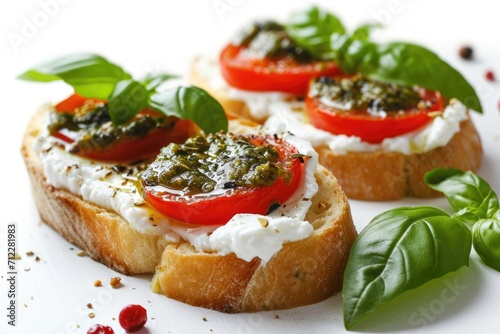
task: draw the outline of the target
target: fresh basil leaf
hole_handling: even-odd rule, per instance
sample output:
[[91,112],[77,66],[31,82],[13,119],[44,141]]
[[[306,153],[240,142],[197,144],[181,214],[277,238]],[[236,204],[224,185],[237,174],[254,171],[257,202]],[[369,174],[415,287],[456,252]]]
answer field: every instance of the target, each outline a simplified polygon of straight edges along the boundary
[[500,221],[496,219],[484,219],[475,224],[472,231],[474,248],[479,256],[486,265],[500,272]]
[[57,58],[53,60],[43,63],[19,75],[18,78],[23,80],[43,82],[48,82],[58,80],[62,80],[69,84],[74,88],[75,92],[83,96],[102,99],[108,99],[118,81],[132,78],[122,68],[108,61],[104,58],[100,56],[91,54],[77,54]]
[[147,106],[149,95],[147,89],[140,83],[133,80],[124,80],[117,83],[114,90],[109,98],[108,105],[108,109],[111,120],[114,124],[122,124],[133,118],[139,111]]
[[150,97],[149,105],[168,116],[172,115],[183,119],[187,119],[194,122],[206,133],[214,133],[220,131],[227,131],[228,126],[228,122],[222,106],[215,99],[202,89],[192,86],[179,87],[154,94]]
[[177,78],[179,76],[166,73],[159,73],[157,74],[148,74],[142,82],[148,91],[152,91],[159,87],[160,85],[169,80]]
[[406,85],[416,85],[432,90],[440,91],[446,98],[456,98],[469,108],[481,113],[482,107],[479,99],[474,89],[460,73],[447,63],[431,51],[421,46],[407,43],[389,43],[378,48],[380,62],[378,68],[368,73],[362,73],[374,79]]
[[351,73],[358,72],[374,80],[411,86],[415,85],[439,91],[447,98],[456,98],[475,111],[482,112],[482,107],[479,99],[474,89],[461,74],[431,51],[421,46],[408,43],[391,43],[380,45],[351,37],[343,37],[336,35],[332,35],[331,47],[334,51],[335,58],[344,72]]
[[468,228],[458,220],[451,217],[439,209],[427,207],[408,208],[404,207],[387,211],[375,217],[361,233],[353,245],[344,275],[343,296],[344,324],[348,330],[362,318],[384,302],[392,299],[405,291],[416,288],[429,281],[456,270],[463,266],[468,266],[471,247],[471,234]]
[[448,168],[437,168],[425,174],[424,179],[428,186],[435,190],[444,193],[454,211],[456,212],[455,216],[469,223],[474,223],[480,219],[492,218],[500,208],[498,197],[486,181],[476,174],[469,171],[465,172],[456,169]]
[[334,51],[334,58],[344,73],[361,73],[368,76],[367,73],[375,72],[380,65],[380,59],[378,51],[378,46],[374,43],[364,41],[355,39],[347,35],[337,34],[333,34],[331,38],[331,44]]
[[365,42],[369,41],[369,39],[371,32],[375,29],[382,28],[383,26],[379,23],[367,23],[362,25],[355,29],[351,36],[352,39],[357,40],[365,41]]
[[336,16],[315,6],[306,11],[296,12],[292,14],[285,26],[285,30],[292,40],[301,47],[315,56],[322,59],[332,59],[332,51],[330,48],[330,36],[334,33],[345,34],[346,30],[343,24]]

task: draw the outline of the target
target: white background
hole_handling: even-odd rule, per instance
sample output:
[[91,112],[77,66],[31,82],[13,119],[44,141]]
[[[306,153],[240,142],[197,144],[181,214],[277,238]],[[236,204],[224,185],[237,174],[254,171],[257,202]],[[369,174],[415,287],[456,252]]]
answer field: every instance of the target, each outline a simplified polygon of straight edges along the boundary
[[[291,310],[252,314],[228,315],[188,306],[149,292],[150,276],[128,277],[116,273],[86,257],[78,257],[73,247],[40,221],[31,195],[29,182],[19,151],[24,129],[30,117],[41,103],[63,99],[72,91],[63,84],[40,84],[17,81],[15,75],[50,57],[76,52],[96,52],[121,65],[136,75],[159,70],[185,74],[191,59],[197,54],[216,54],[222,45],[243,25],[257,18],[285,18],[291,10],[305,8],[309,3],[297,1],[244,0],[166,1],[27,0],[21,1],[2,1],[0,5],[0,96],[2,100],[1,144],[2,162],[1,166],[0,287],[0,333],[85,333],[92,323],[111,325],[117,334],[123,332],[116,319],[120,309],[131,302],[147,307],[150,319],[142,333],[344,333],[340,295],[319,304]],[[317,1],[338,14],[350,28],[368,21],[379,21],[387,27],[374,35],[377,40],[397,39],[421,43],[435,51],[463,73],[477,89],[485,111],[483,115],[473,115],[486,149],[480,174],[500,193],[500,41],[500,10],[493,0],[465,1],[405,0],[355,1]],[[473,253],[469,267],[400,297],[366,318],[356,329],[363,332],[425,333],[499,333],[500,273],[487,268]],[[6,224],[17,222],[17,243],[22,259],[17,262],[18,277],[17,288],[17,328],[7,326],[7,285]],[[427,204],[449,209],[444,199],[426,201],[407,199],[386,203],[350,201],[357,230],[361,230],[373,216],[390,207]],[[475,60],[467,63],[458,57],[457,50],[463,43],[474,46]],[[113,275],[122,277],[123,287],[116,290],[109,288],[108,281]],[[484,73],[490,69],[497,73],[498,80],[492,83],[485,80]],[[31,250],[42,259],[38,262],[25,254]],[[104,288],[92,287],[96,278],[104,281]],[[90,312],[96,313],[94,320],[87,317]],[[86,309],[89,302],[94,305],[94,310]]]

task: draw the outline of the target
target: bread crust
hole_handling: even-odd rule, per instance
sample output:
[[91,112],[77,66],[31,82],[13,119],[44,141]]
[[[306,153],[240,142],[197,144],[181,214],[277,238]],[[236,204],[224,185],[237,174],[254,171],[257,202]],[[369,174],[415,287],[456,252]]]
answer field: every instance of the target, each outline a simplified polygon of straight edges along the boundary
[[346,197],[334,177],[320,165],[316,172],[320,190],[313,199],[313,203],[305,218],[315,226],[311,236],[301,241],[288,243],[264,266],[260,265],[260,260],[256,258],[249,263],[231,254],[226,256],[197,252],[188,242],[170,243],[163,237],[143,234],[137,231],[126,221],[118,215],[87,202],[65,190],[57,189],[48,184],[41,163],[32,148],[38,134],[44,111],[40,111],[32,119],[25,134],[22,146],[22,152],[31,181],[34,195],[42,220],[68,240],[78,246],[94,259],[124,274],[152,273],[156,272],[152,285],[154,291],[185,303],[226,312],[251,312],[265,310],[289,308],[314,303],[325,299],[340,290],[350,247],[357,236]]
[[[480,138],[470,118],[468,118],[460,123],[460,131],[456,133],[447,145],[422,153],[417,153],[406,155],[399,152],[360,152],[337,155],[325,146],[314,146],[319,155],[319,162],[334,174],[347,196],[354,199],[377,201],[395,200],[407,197],[430,198],[442,196],[442,193],[430,189],[425,183],[423,178],[426,172],[438,167],[449,167],[477,172],[480,167],[483,153]],[[244,101],[231,99],[227,91],[214,89],[209,83],[197,70],[196,62],[201,58],[197,57],[192,63],[190,73],[190,81],[195,85],[207,90],[220,102],[227,112],[233,115],[238,114],[242,117],[262,124],[266,119],[257,119],[251,115]]]

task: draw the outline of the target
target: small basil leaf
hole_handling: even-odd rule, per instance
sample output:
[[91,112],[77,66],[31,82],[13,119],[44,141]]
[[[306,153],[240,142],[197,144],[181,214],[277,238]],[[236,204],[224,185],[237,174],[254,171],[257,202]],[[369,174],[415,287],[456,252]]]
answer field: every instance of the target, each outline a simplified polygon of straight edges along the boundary
[[500,206],[497,196],[486,181],[476,174],[469,171],[465,172],[456,169],[448,168],[437,168],[425,174],[424,179],[428,186],[437,191],[443,192],[457,216],[465,221],[474,223],[479,219],[491,218],[499,210]]
[[[390,43],[383,45],[377,45],[377,57],[368,59],[363,57],[358,70],[361,73],[372,79],[404,85],[412,86],[416,85],[432,90],[440,91],[446,98],[456,98],[469,108],[482,113],[482,107],[479,99],[474,89],[461,74],[431,51],[421,46],[407,43]],[[369,67],[364,63],[368,61]],[[359,47],[353,50],[358,51]],[[362,57],[360,53],[357,57]]]
[[179,76],[166,73],[159,73],[157,74],[148,74],[142,82],[148,91],[153,91],[166,81],[177,78]]
[[500,221],[496,219],[486,219],[480,221],[475,224],[472,231],[473,239],[473,246],[477,253],[486,265],[500,272]]
[[108,99],[113,90],[116,83],[121,80],[130,79],[130,75],[124,71],[121,67],[111,63],[101,56],[90,54],[77,54],[57,58],[41,64],[25,72],[18,76],[19,79],[31,81],[46,82],[58,80],[62,80],[69,84],[74,88],[75,92],[83,96],[104,99]]
[[338,48],[336,52],[336,60],[343,72],[348,73],[356,73],[356,72],[364,74],[368,76],[368,73],[374,73],[380,65],[380,56],[378,50],[378,46],[374,43],[357,40],[345,35],[340,35],[332,35],[332,46]]
[[180,87],[153,94],[150,98],[149,105],[168,116],[172,115],[184,119],[190,120],[197,124],[205,133],[214,133],[220,131],[227,131],[228,123],[226,116],[222,107],[215,99],[202,89],[192,86]]
[[114,124],[122,124],[133,118],[139,111],[147,106],[148,99],[149,97],[148,92],[142,84],[132,80],[124,80],[118,82],[108,101],[108,109],[111,120]]
[[322,10],[315,6],[305,11],[293,13],[285,25],[285,29],[290,38],[301,47],[315,56],[322,59],[332,59],[332,51],[330,48],[330,36],[334,33],[345,34],[346,30],[343,24],[337,17],[330,13]]
[[369,39],[371,32],[375,29],[376,29],[384,27],[379,23],[367,23],[362,25],[355,29],[351,36],[352,39],[357,40],[361,40],[366,42],[370,40]]
[[461,210],[460,210],[454,214],[452,216],[472,226],[473,225],[478,221],[484,218],[486,215],[484,211],[480,209],[471,207],[468,207]]
[[375,217],[361,233],[353,245],[344,275],[343,297],[344,322],[347,330],[382,303],[392,299],[405,291],[416,288],[429,281],[468,265],[471,246],[471,234],[468,228],[458,220],[435,208],[429,207],[410,208],[404,207],[387,211]]

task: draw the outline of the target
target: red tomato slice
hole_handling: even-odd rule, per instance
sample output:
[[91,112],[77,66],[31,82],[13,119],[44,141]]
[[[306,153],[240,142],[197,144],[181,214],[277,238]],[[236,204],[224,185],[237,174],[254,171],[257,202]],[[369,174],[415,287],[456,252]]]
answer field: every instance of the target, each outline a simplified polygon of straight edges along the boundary
[[54,108],[59,112],[73,113],[76,109],[82,106],[87,102],[98,103],[105,103],[105,101],[103,100],[91,98],[86,98],[79,95],[75,93],[66,99],[56,104]]
[[[74,153],[83,157],[94,160],[106,162],[124,163],[137,161],[151,158],[157,155],[162,148],[170,143],[181,143],[194,134],[196,127],[191,121],[178,119],[172,128],[159,129],[155,129],[149,132],[147,136],[120,140],[102,149],[90,149],[80,150]],[[72,113],[78,108],[82,106],[89,101],[94,103],[105,102],[101,100],[84,98],[74,93],[73,95],[56,105],[55,109],[60,112]],[[61,129],[51,135],[71,144],[77,139],[79,133],[65,129]],[[161,116],[159,112],[149,109],[145,109],[140,112],[141,115]]]
[[291,179],[287,181],[280,179],[270,186],[260,187],[238,187],[234,189],[225,190],[221,193],[213,193],[190,196],[185,196],[164,188],[160,190],[147,186],[143,189],[147,200],[154,208],[166,216],[184,223],[200,225],[224,225],[237,213],[266,214],[274,202],[283,203],[287,201],[298,188],[303,178],[303,170],[305,165],[297,158],[292,158],[291,155],[299,153],[296,148],[285,142],[267,137],[261,137],[261,143],[268,143],[277,148],[280,153],[280,165],[287,168],[292,174]]
[[240,46],[235,46],[230,44],[222,51],[219,59],[222,75],[229,84],[234,87],[245,90],[254,91],[276,91],[298,95],[304,95],[307,90],[308,82],[313,78],[321,76],[332,76],[340,74],[340,70],[337,64],[332,61],[316,61],[312,63],[300,63],[289,57],[284,57],[276,59],[265,58],[261,59],[252,58],[244,53],[245,48]]
[[349,111],[341,110],[326,106],[320,102],[320,97],[306,97],[306,108],[308,112],[311,124],[318,128],[334,134],[342,134],[350,136],[358,136],[364,141],[370,143],[379,143],[388,138],[399,136],[417,129],[426,124],[432,119],[428,113],[432,111],[443,110],[443,100],[440,93],[421,89],[419,92],[422,99],[431,102],[431,106],[426,109],[418,110],[408,110],[401,113],[393,114],[389,114],[385,117],[372,116],[368,112],[352,110]]
[[87,150],[78,152],[79,155],[86,158],[99,161],[123,163],[137,161],[151,158],[156,156],[163,147],[171,143],[181,143],[191,136],[194,130],[192,122],[185,120],[178,120],[173,128],[166,130],[156,129],[150,132],[144,137],[120,140],[120,141],[105,148],[100,150]]

